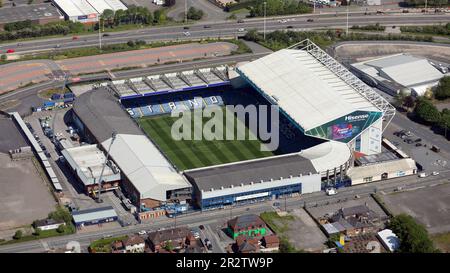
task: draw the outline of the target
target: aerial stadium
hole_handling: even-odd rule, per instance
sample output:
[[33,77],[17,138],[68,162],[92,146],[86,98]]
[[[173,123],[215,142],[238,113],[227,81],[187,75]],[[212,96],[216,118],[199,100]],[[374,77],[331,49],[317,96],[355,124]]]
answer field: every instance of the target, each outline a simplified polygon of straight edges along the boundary
[[[203,210],[274,199],[319,191],[329,184],[346,183],[346,174],[353,165],[354,152],[369,155],[381,153],[382,133],[395,114],[395,110],[388,102],[312,42],[306,40],[296,45],[276,52],[251,62],[232,67],[224,66],[112,81],[100,84],[93,90],[80,96],[74,104],[72,119],[88,143],[97,143],[110,157],[120,170],[122,177],[122,187],[136,205],[143,211],[154,210],[166,203],[189,204]],[[236,126],[245,125],[247,135],[254,135],[256,140],[174,140],[171,135],[171,128],[175,120],[170,114],[175,110],[191,111],[213,105],[223,107],[227,105],[277,105],[279,109],[279,147],[273,151],[261,151],[260,146],[265,144],[258,134],[258,130],[250,129],[248,118],[235,115],[226,115]]]

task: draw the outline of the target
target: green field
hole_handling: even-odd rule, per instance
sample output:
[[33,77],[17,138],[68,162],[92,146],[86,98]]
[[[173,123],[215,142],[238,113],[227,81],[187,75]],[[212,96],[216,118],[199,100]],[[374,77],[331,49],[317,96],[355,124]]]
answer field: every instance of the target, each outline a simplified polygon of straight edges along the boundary
[[[146,133],[156,144],[176,167],[180,170],[184,170],[227,163],[272,156],[273,152],[266,152],[260,151],[260,140],[251,140],[247,137],[243,140],[215,140],[211,141],[205,140],[182,140],[178,141],[173,139],[171,135],[171,127],[177,118],[173,118],[168,115],[142,118],[137,121]],[[231,116],[224,115],[224,121],[227,117],[235,119],[235,133],[236,131],[237,123],[240,122],[235,116]],[[251,132],[246,127],[246,136]],[[192,131],[195,129],[192,121]],[[205,123],[209,118],[204,118]],[[220,128],[225,135],[224,130]]]

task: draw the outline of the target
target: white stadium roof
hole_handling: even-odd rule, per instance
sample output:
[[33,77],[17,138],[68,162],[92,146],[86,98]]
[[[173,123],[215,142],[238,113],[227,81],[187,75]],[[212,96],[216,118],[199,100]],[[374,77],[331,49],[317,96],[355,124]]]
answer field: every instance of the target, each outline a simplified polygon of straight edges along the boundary
[[272,97],[272,101],[276,103],[306,131],[356,111],[374,111],[378,112],[382,111],[364,97],[356,90],[313,56],[306,51],[295,49],[284,49],[239,67],[238,71],[258,89],[267,95]]
[[430,63],[427,59],[419,58],[405,54],[395,54],[367,61],[352,64],[352,66],[365,73],[377,79],[387,79],[398,83],[406,87],[412,87],[418,85],[422,85],[425,83],[429,83],[436,82],[445,75],[432,65]]
[[[166,191],[192,187],[183,176],[177,172],[160,152],[154,144],[144,135],[136,135],[118,134],[111,148],[110,155],[111,157],[121,169],[136,189],[141,194],[140,198],[145,199],[150,198],[155,200],[166,201]],[[112,139],[111,137],[100,144],[107,150]]]
[[322,173],[335,168],[339,168],[339,166],[344,166],[347,161],[351,158],[351,152],[349,147],[344,143],[332,141],[328,141],[307,149],[300,151],[299,155],[310,160],[316,170]]

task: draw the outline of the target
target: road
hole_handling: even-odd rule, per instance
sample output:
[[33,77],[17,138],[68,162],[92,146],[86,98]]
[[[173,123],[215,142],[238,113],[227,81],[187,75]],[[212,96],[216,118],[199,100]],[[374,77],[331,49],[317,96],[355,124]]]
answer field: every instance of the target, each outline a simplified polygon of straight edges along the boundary
[[[102,37],[102,45],[109,44],[125,43],[130,40],[140,39],[149,42],[160,41],[211,38],[234,36],[242,36],[246,33],[237,29],[244,28],[245,30],[254,29],[263,30],[263,19],[258,18],[256,19],[246,19],[244,23],[228,22],[223,21],[207,24],[201,23],[195,25],[189,26],[189,30],[185,30],[182,26],[176,26],[144,28],[138,30],[117,32],[111,32],[108,37]],[[17,54],[25,54],[57,50],[61,50],[93,46],[98,46],[99,40],[99,34],[82,35],[78,40],[72,40],[72,36],[60,38],[45,39],[33,40],[21,42],[21,46],[16,42],[0,44],[0,52],[9,49],[14,49]],[[349,26],[356,25],[363,25],[379,23],[382,25],[418,25],[444,23],[450,21],[450,15],[444,14],[409,14],[366,15],[360,13],[352,13],[349,19]],[[316,14],[314,15],[306,15],[283,17],[292,20],[296,20],[284,23],[280,23],[278,18],[268,18],[266,22],[266,29],[268,32],[278,30],[282,30],[292,25],[293,29],[299,29],[303,30],[332,27],[346,27],[346,16],[340,14],[337,16],[330,14]],[[187,31],[191,34],[188,36],[182,33]],[[306,22],[310,18],[314,20],[313,22]],[[209,24],[210,28],[204,28]],[[59,48],[55,47],[59,44]]]
[[[341,202],[354,198],[356,194],[363,197],[375,192],[382,192],[386,193],[393,192],[399,187],[403,187],[403,190],[412,190],[417,188],[434,186],[444,183],[449,183],[449,178],[450,170],[443,170],[439,176],[431,176],[424,178],[410,177],[406,177],[371,183],[340,189],[339,195],[331,196],[326,196],[324,192],[319,192],[298,197],[286,199],[286,207],[288,210],[305,206],[313,206],[323,204]],[[86,233],[81,233],[60,237],[56,237],[40,240],[8,245],[0,247],[0,253],[37,252],[45,252],[45,247],[56,248],[64,248],[69,241],[76,241],[80,243],[82,248],[86,251],[87,246],[93,241],[107,235],[118,236],[135,233],[143,229],[155,231],[159,228],[167,228],[174,227],[175,223],[173,219],[163,217],[155,219],[154,222],[107,230],[102,230]],[[196,212],[181,216],[176,217],[176,225],[181,226],[185,225],[192,227],[213,223],[248,213],[258,214],[265,211],[274,210],[271,202],[263,202],[248,206],[236,207],[231,210],[226,209],[203,212]]]

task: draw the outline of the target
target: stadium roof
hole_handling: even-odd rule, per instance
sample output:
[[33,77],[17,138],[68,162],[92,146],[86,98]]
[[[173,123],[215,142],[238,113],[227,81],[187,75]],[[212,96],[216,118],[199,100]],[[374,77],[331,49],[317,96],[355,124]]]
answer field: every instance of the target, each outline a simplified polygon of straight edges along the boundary
[[387,79],[407,87],[412,87],[416,85],[422,85],[426,83],[436,82],[445,75],[432,65],[430,63],[427,59],[419,58],[405,54],[396,54],[367,61],[352,64],[353,67],[379,80],[382,79]]
[[[192,187],[187,180],[173,168],[167,160],[147,137],[143,135],[136,135],[118,134],[115,141],[110,150],[110,155],[139,193],[141,199],[145,199],[150,198],[155,200],[166,201],[166,192],[170,190],[188,188]],[[108,149],[112,139],[111,138],[101,143],[104,149]]]
[[239,67],[236,70],[258,90],[269,96],[271,101],[277,104],[295,121],[306,131],[358,110],[381,112],[378,108],[313,56],[306,51],[295,49],[284,49]]
[[104,88],[100,88],[91,92],[87,92],[78,97],[74,104],[73,109],[76,114],[90,130],[99,143],[111,138],[113,132],[120,134],[145,135],[136,124],[130,120],[130,116],[124,111],[113,96]]
[[232,186],[239,186],[242,184],[258,183],[262,180],[267,181],[280,179],[280,177],[298,176],[301,174],[318,173],[309,160],[302,157],[297,154],[284,156],[272,157],[216,166],[197,169],[185,172],[185,175],[194,180],[199,190],[221,189],[221,187],[228,188]]
[[330,142],[325,142],[310,148],[301,151],[299,154],[305,158],[309,159],[314,167],[318,172],[324,172],[328,170],[333,170],[334,168],[338,168],[346,163],[351,157],[351,152],[349,147],[344,143],[329,141]]
[[112,147],[110,153],[111,157],[123,173],[140,193],[142,199],[151,198],[157,200],[166,201],[166,190],[186,188],[191,186],[172,166],[129,116],[121,107],[112,95],[104,88],[100,88],[83,94],[75,101],[73,109],[77,115],[106,151],[111,141],[113,132],[117,133],[117,137]]

